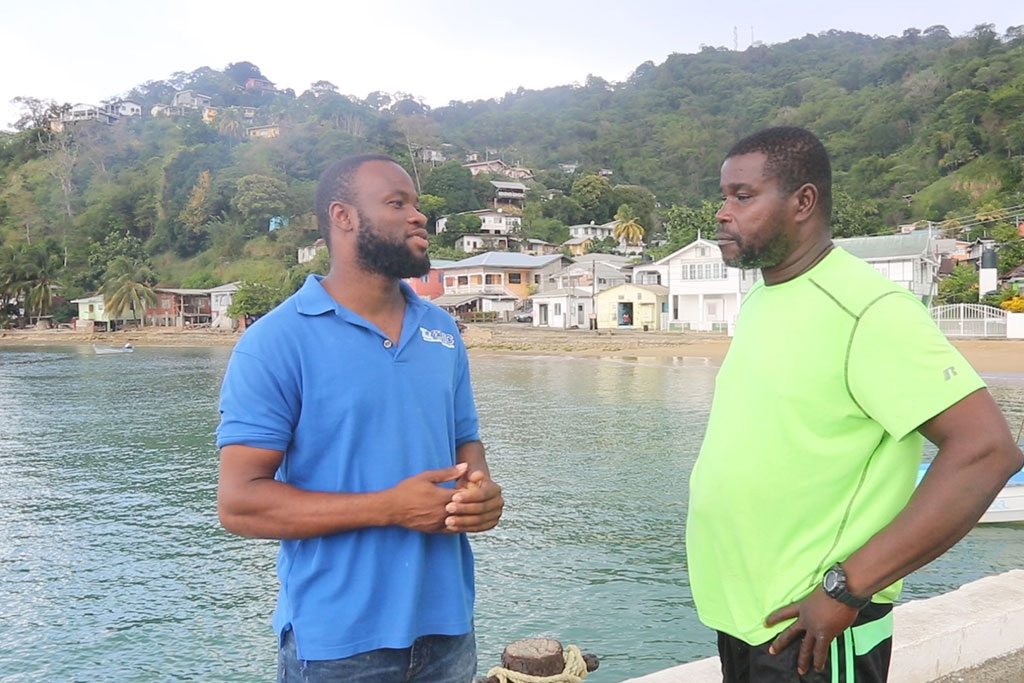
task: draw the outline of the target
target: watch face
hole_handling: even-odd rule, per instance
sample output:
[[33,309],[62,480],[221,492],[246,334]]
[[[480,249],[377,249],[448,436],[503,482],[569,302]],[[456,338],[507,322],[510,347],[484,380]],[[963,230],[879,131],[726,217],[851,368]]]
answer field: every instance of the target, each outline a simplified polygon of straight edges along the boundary
[[823,578],[823,587],[825,591],[832,591],[838,586],[838,578],[837,573],[833,570],[829,570]]

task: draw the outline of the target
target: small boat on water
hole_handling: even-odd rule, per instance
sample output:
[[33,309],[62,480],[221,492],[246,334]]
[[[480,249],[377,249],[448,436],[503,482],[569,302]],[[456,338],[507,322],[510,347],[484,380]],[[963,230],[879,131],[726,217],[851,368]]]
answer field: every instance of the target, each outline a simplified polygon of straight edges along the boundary
[[[1024,469],[1013,475],[980,519],[978,524],[993,523],[1003,523],[1024,522]],[[922,464],[919,469],[917,481],[921,481],[928,469],[928,464]]]
[[99,355],[103,355],[125,353],[130,353],[134,351],[134,346],[130,343],[126,343],[125,345],[120,347],[93,345],[95,354]]

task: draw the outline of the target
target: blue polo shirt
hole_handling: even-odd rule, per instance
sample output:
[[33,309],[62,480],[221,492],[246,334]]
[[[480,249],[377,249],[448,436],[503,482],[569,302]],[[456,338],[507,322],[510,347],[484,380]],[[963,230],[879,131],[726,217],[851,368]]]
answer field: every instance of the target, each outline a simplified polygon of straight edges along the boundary
[[[276,478],[304,490],[357,493],[384,490],[421,471],[453,466],[457,446],[480,439],[466,352],[452,316],[419,298],[402,282],[406,303],[400,341],[394,345],[377,327],[332,300],[316,276],[310,276],[301,289],[245,332],[234,349],[222,386],[217,447],[236,444],[284,452]],[[473,559],[466,535],[428,534],[395,526],[355,530],[317,538],[281,541],[277,566],[280,588],[273,624],[278,635],[292,627],[300,660],[337,659],[380,648],[406,648],[421,635],[460,635],[471,631],[474,596]]]

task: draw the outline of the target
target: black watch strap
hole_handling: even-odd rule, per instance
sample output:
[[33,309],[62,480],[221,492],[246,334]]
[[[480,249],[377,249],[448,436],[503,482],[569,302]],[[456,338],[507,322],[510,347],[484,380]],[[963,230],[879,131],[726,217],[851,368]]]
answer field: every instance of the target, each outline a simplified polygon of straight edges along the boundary
[[870,604],[871,598],[862,598],[855,596],[848,591],[846,574],[841,564],[835,563],[825,574],[822,581],[823,590],[828,596],[847,606],[860,610]]

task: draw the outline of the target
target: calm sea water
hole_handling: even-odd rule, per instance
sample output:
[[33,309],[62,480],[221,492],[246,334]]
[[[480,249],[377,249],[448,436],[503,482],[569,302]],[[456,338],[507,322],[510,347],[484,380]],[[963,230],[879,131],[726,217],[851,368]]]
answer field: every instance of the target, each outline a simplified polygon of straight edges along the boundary
[[[228,349],[137,349],[134,354],[99,356],[84,347],[53,349],[0,348],[0,620],[5,630],[0,656],[0,677],[5,681],[254,681],[272,679],[275,655],[269,620],[276,592],[275,543],[236,538],[220,530],[215,515],[216,457],[213,445],[217,393]],[[583,359],[475,356],[473,374],[492,473],[505,487],[508,509],[499,529],[474,537],[478,571],[477,623],[481,674],[497,663],[504,644],[520,638],[546,634],[599,655],[603,665],[588,681],[609,683],[712,654],[712,636],[695,618],[686,577],[683,538],[687,481],[709,408],[715,370],[700,359]],[[1024,526],[977,527],[957,548],[907,581],[909,597],[931,596],[980,577],[1018,567],[1024,559]],[[990,377],[995,395],[1016,428],[1024,414],[1024,377]]]

